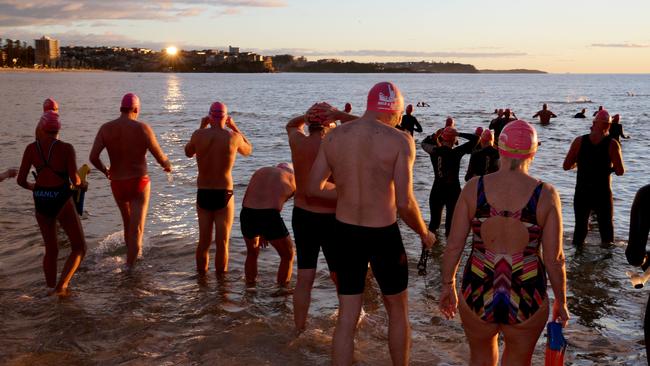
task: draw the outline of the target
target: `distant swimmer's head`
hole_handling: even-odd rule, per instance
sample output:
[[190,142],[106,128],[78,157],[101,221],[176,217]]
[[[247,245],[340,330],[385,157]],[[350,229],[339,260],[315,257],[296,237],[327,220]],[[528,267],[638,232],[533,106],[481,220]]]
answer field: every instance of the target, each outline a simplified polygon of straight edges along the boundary
[[509,109],[505,109],[504,111],[504,115],[507,119],[508,118],[511,116],[511,110]]
[[407,105],[406,109],[406,113],[407,115],[411,115],[413,111],[413,106],[414,105],[410,104],[408,105]]
[[444,128],[440,136],[441,140],[445,143],[452,145],[455,143],[458,135],[457,129],[451,126],[449,126]]
[[346,103],[344,107],[344,112],[346,113],[350,113],[352,111],[352,107],[350,103]]
[[46,133],[51,134],[55,134],[59,132],[61,128],[61,124],[59,118],[59,114],[53,111],[46,111],[41,117],[38,126],[39,129]]
[[526,159],[534,156],[538,147],[538,142],[537,133],[532,125],[522,120],[517,120],[507,124],[499,136],[499,143],[498,145],[500,156],[503,156],[514,159]]
[[503,116],[504,110],[502,109],[498,109],[497,113],[498,117],[499,117]]
[[140,112],[140,101],[137,95],[133,93],[128,93],[123,96],[121,103],[120,112],[123,113],[136,113],[136,114]]
[[602,122],[608,124],[612,123],[612,119],[609,114],[607,110],[603,109],[602,108],[596,115],[593,120],[594,123],[598,122]]
[[283,162],[276,165],[277,168],[284,170],[290,173],[290,174],[294,174],[294,171],[293,164],[288,162]]
[[585,114],[586,112],[586,108],[583,108],[581,111],[582,114]]
[[494,137],[492,132],[490,129],[487,129],[483,130],[480,136],[480,142],[482,146],[492,145],[494,142]]
[[379,113],[378,117],[385,123],[395,126],[400,122],[401,116],[404,109],[404,103],[402,94],[395,84],[388,82],[381,82],[374,85],[369,91],[367,99],[367,112],[374,112]]
[[484,129],[483,128],[483,127],[478,126],[475,130],[475,135],[480,136],[482,135]]
[[57,114],[59,110],[59,106],[57,102],[52,98],[47,98],[43,103],[43,112],[52,111],[57,112]]
[[542,110],[547,110],[548,108],[547,104],[545,102],[542,107],[544,109]]
[[308,125],[309,131],[312,132],[318,131],[330,126],[330,125],[336,121],[333,117],[333,113],[337,109],[325,102],[319,102],[311,106],[305,114],[305,121]]
[[612,124],[616,124],[620,122],[620,116],[619,114],[615,114],[612,118],[611,122]]
[[445,127],[454,127],[455,125],[455,121],[452,117],[448,116],[445,121]]
[[218,123],[225,120],[228,115],[228,111],[227,107],[223,102],[216,102],[212,103],[209,110],[208,115],[209,120],[214,123]]

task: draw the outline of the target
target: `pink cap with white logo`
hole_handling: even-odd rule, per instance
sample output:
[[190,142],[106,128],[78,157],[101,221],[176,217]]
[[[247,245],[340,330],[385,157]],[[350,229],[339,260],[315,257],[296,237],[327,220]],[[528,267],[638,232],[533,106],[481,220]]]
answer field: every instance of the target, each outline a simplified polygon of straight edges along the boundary
[[372,111],[390,113],[399,113],[401,114],[404,108],[404,103],[402,95],[398,88],[392,82],[380,82],[373,86],[369,92],[367,99],[367,110]]

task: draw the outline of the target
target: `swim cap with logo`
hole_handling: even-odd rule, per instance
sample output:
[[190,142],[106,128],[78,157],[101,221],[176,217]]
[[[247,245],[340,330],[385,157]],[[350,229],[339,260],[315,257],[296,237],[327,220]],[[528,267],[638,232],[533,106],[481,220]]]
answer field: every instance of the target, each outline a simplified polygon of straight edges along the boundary
[[277,168],[284,170],[292,174],[294,174],[294,171],[293,164],[288,162],[283,162],[276,165]]
[[320,102],[316,103],[309,108],[305,115],[305,119],[308,124],[313,125],[311,124],[330,125],[328,124],[335,121],[329,116],[331,112],[335,111],[337,109],[325,102]]
[[139,109],[140,107],[140,101],[138,97],[138,96],[133,93],[128,93],[123,96],[121,103],[121,108],[134,109]]
[[51,111],[46,111],[41,117],[38,126],[42,131],[49,132],[57,132],[61,129],[61,125],[58,113]]
[[598,112],[595,117],[594,116],[593,122],[599,122],[612,123],[612,120],[607,110],[603,109],[599,111]]
[[401,114],[404,109],[404,103],[402,95],[398,88],[392,82],[380,82],[372,87],[368,94],[367,101],[367,110],[371,111],[389,113],[399,113]]
[[499,136],[499,142],[498,147],[501,156],[520,159],[528,158],[534,156],[537,150],[538,144],[537,133],[533,126],[522,120],[517,120],[507,124]]
[[227,115],[228,111],[227,106],[223,103],[219,102],[216,102],[212,103],[209,110],[208,117],[212,119],[213,120],[222,120],[220,119]]
[[52,111],[53,111],[57,112],[59,109],[58,103],[52,98],[47,98],[43,103],[43,112]]
[[456,129],[452,126],[449,126],[444,128],[441,134],[441,139],[448,142],[453,142],[458,135],[458,133]]

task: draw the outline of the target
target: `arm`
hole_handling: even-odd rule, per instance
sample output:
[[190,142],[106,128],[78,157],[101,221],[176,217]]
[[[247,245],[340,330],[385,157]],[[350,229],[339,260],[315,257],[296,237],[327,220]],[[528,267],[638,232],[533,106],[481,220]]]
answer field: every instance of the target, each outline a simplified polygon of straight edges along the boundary
[[551,114],[551,118],[555,118],[558,116],[556,115],[555,115],[552,111]]
[[17,184],[22,187],[29,190],[34,190],[34,184],[27,182],[27,177],[30,169],[32,165],[31,160],[31,156],[30,147],[33,145],[29,144],[26,148],[23,155],[21,165],[18,172],[17,179]]
[[429,231],[427,226],[421,216],[419,207],[414,195],[412,185],[413,167],[415,159],[415,145],[412,137],[404,140],[402,149],[399,151],[395,165],[393,175],[397,211],[401,219],[412,229],[419,235],[424,246],[430,247],[433,243],[428,244],[427,239]]
[[242,156],[247,156],[251,155],[253,149],[252,145],[249,141],[239,129],[232,118],[229,116],[226,122],[226,126],[228,126],[231,130],[239,135],[241,139],[238,145],[237,150]]
[[4,172],[0,173],[0,182],[8,178],[11,178],[16,176],[18,172],[16,169],[12,168],[13,169],[8,169]]
[[156,160],[158,162],[165,172],[171,172],[172,168],[171,164],[168,158],[164,153],[161,148],[153,131],[149,125],[143,124],[147,135],[148,141],[148,148]]
[[427,136],[421,143],[421,148],[429,154],[433,154],[432,153],[437,146],[435,142],[435,138],[437,138],[433,135],[429,136]]
[[310,171],[308,186],[306,194],[310,197],[314,197],[331,200],[333,201],[337,199],[336,187],[330,183],[328,185],[328,179],[331,174],[331,170],[327,161],[325,149],[329,144],[331,140],[331,135],[322,142],[319,151]]
[[466,139],[469,140],[456,148],[456,149],[460,149],[460,151],[464,154],[469,154],[471,153],[478,142],[480,137],[475,134],[463,133],[459,133],[459,137],[461,137]]
[[66,144],[68,149],[67,170],[71,181],[73,186],[78,187],[81,185],[81,180],[79,176],[77,171],[76,156],[75,150],[71,144]]
[[335,110],[334,113],[334,118],[342,123],[345,123],[354,120],[358,119],[359,117],[355,115],[346,113],[347,112]]
[[577,137],[573,142],[565,158],[563,165],[563,170],[570,170],[576,167],[577,163],[578,154],[580,149],[581,143],[581,137]]
[[538,112],[533,115],[532,118],[535,118],[539,116],[540,112],[539,110]]
[[184,150],[185,154],[188,158],[192,158],[196,154],[196,150],[195,143],[194,141],[196,132],[192,134],[192,135],[189,142],[186,144]]
[[471,218],[474,215],[477,186],[478,179],[472,179],[465,185],[457,202],[455,207],[450,234],[444,252],[441,265],[441,293],[439,306],[442,313],[449,319],[453,318],[456,312],[458,300],[455,285],[456,274],[470,228]]
[[613,170],[617,176],[623,175],[625,171],[620,144],[615,140],[612,139],[610,145],[610,157],[613,166]]
[[423,132],[423,130],[421,126],[415,117],[414,118],[414,131],[417,132]]
[[542,238],[542,245],[543,259],[551,286],[553,290],[555,299],[553,305],[552,320],[559,320],[565,325],[569,318],[569,315],[566,302],[566,280],[565,259],[563,248],[562,236],[563,234],[560,198],[556,190],[551,186],[545,184],[540,199],[540,203],[538,207],[538,212],[543,213],[537,217],[543,217],[540,223],[543,229]]
[[625,251],[628,263],[634,266],[640,266],[647,261],[646,246],[650,229],[650,184],[639,190],[636,195],[631,209],[629,235],[628,245]]
[[621,126],[621,137],[625,139],[629,139],[630,137],[629,135],[625,135],[625,133],[624,133],[622,125]]
[[100,158],[101,153],[105,147],[103,140],[102,131],[101,127],[97,134],[89,156],[89,160],[95,168],[101,172],[107,177],[109,177],[109,170],[103,163]]
[[304,135],[305,135],[304,131],[304,127],[305,123],[304,115],[303,115],[292,118],[285,127],[288,134],[290,135],[294,133],[298,133]]

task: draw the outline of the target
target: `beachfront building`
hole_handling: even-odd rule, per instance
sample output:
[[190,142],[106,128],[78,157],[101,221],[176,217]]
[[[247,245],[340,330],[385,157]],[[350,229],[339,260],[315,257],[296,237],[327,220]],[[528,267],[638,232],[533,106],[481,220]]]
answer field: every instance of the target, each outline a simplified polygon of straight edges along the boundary
[[44,67],[56,67],[58,63],[60,56],[59,41],[48,37],[44,36],[40,39],[35,40],[35,64]]

